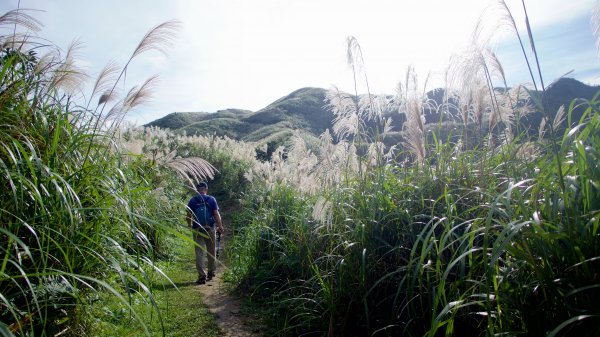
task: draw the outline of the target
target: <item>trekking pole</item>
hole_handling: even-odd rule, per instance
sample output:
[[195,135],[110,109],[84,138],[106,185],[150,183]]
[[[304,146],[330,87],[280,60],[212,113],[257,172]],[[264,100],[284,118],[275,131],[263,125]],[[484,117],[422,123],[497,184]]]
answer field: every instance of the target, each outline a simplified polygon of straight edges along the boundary
[[217,243],[216,256],[218,259],[219,255],[220,246],[221,238],[221,233],[219,232],[217,232]]

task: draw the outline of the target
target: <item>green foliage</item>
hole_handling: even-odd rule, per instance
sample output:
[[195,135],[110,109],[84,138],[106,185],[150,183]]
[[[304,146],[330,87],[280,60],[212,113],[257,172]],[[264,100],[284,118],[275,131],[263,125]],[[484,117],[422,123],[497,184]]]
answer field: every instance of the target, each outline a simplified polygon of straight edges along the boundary
[[239,134],[247,132],[248,128],[252,128],[254,127],[234,118],[219,118],[217,119],[209,119],[183,126],[183,127],[179,129],[189,135],[201,134],[204,135],[215,135],[219,137],[223,137],[236,138]]
[[600,254],[598,237],[600,196],[599,151],[599,103],[596,98],[587,102],[578,126],[566,130],[558,155],[567,186],[561,190],[556,167],[556,152],[548,150],[534,160],[521,156],[521,143],[506,143],[492,152],[484,148],[465,151],[436,135],[428,145],[427,165],[409,164],[368,168],[353,179],[323,194],[320,201],[282,184],[266,191],[253,193],[244,205],[246,212],[237,220],[236,235],[230,254],[235,257],[229,281],[250,292],[252,301],[269,310],[266,316],[272,318],[273,335],[390,336],[489,336],[503,333],[533,335],[596,335],[599,315],[596,304],[600,298],[596,260]]
[[142,323],[146,325],[151,336],[159,336],[164,333],[169,336],[196,336],[200,330],[203,336],[219,336],[221,332],[215,323],[211,313],[205,306],[194,281],[196,277],[192,244],[188,241],[179,240],[171,242],[175,250],[174,259],[159,262],[157,266],[169,279],[157,272],[150,272],[150,278],[153,291],[153,299],[157,308],[153,310],[153,305],[146,296],[141,293],[132,294],[131,307],[139,314],[139,319],[132,317],[130,309],[114,296],[104,293],[97,298],[93,305],[80,309],[92,312],[87,314],[95,319],[89,321],[89,335],[100,336],[120,336],[139,335],[144,329]]
[[[3,188],[0,194],[0,257],[0,319],[3,335],[30,336],[79,335],[86,334],[86,323],[89,319],[85,311],[75,311],[77,307],[87,308],[102,292],[111,293],[127,311],[130,318],[139,319],[138,312],[132,306],[134,298],[147,300],[149,310],[156,306],[148,271],[158,270],[153,261],[170,253],[169,248],[165,243],[166,236],[181,220],[181,210],[170,201],[182,194],[179,183],[174,184],[168,174],[158,174],[158,167],[148,159],[123,156],[114,146],[114,131],[100,122],[101,116],[76,104],[62,86],[66,84],[65,65],[60,59],[49,63],[40,63],[35,53],[9,48],[0,52],[0,170]],[[137,330],[148,333],[142,321]],[[157,189],[163,182],[167,188]]]
[[182,128],[197,122],[205,121],[223,118],[226,119],[237,119],[245,117],[252,113],[250,112],[252,111],[236,109],[229,109],[225,110],[221,110],[214,113],[192,112],[176,112],[166,115],[166,116],[151,122],[144,126],[149,127],[158,127],[162,129],[170,129],[174,130]]
[[593,100],[586,102],[580,125],[566,131],[560,146],[559,158],[566,185],[563,190],[556,178],[556,173],[543,169],[558,159],[552,154],[542,158],[538,164],[540,168],[535,184],[531,184],[531,198],[528,203],[519,203],[515,210],[531,215],[531,220],[518,224],[523,227],[507,249],[522,265],[514,283],[508,290],[509,303],[518,303],[528,333],[533,335],[545,333],[549,328],[548,323],[552,322],[550,336],[593,335],[600,333],[598,326],[600,314],[596,304],[600,298],[598,274],[594,270],[598,269],[597,258],[600,254],[600,247],[598,239],[598,211],[600,207],[600,169],[598,165],[600,120],[598,94]]

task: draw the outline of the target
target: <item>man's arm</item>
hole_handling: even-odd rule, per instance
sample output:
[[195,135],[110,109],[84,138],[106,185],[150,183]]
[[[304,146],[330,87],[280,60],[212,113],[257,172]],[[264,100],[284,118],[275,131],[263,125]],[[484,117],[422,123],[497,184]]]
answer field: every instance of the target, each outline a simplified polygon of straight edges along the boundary
[[222,234],[224,231],[220,214],[218,210],[216,208],[213,212],[213,217],[215,220],[217,224],[217,231]]

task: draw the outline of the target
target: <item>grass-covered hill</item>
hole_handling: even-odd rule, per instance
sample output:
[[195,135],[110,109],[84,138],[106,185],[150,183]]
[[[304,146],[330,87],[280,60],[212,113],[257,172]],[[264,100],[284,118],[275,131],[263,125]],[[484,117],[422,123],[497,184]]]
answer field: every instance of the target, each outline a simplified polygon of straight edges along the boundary
[[156,126],[182,132],[185,131],[187,135],[200,134],[215,134],[219,136],[227,136],[238,140],[253,141],[283,141],[291,135],[293,130],[309,136],[318,136],[330,126],[334,115],[325,108],[325,90],[318,88],[303,88],[277,100],[261,110],[254,112],[246,110],[236,109],[221,110],[215,113],[197,112],[175,112],[148,124],[147,126]]
[[[180,132],[184,131],[189,135],[199,134],[203,135],[212,134],[219,136],[226,136],[239,140],[265,143],[269,142],[284,143],[295,132],[310,138],[319,136],[322,132],[331,127],[334,116],[332,112],[327,108],[325,99],[326,89],[308,87],[297,90],[275,101],[266,107],[255,112],[241,109],[233,109],[221,110],[214,113],[198,112],[176,112],[147,124],[147,126],[156,126]],[[564,78],[549,86],[545,94],[545,105],[551,117],[556,113],[561,105],[568,106],[572,100],[578,98],[591,99],[594,94],[600,90],[600,86],[590,86],[571,78]],[[532,132],[536,132],[543,115],[539,110],[530,114],[522,120],[523,125]],[[396,111],[387,111],[388,116],[392,118],[393,130],[398,132],[402,130],[402,126],[406,119],[403,114]],[[427,96],[438,105],[443,104],[444,92],[441,88],[428,92]],[[427,123],[436,123],[440,122],[440,116],[433,110],[425,110],[425,116]],[[575,110],[574,120],[583,112]],[[540,92],[534,92],[533,95],[541,96]],[[442,116],[444,120],[450,120],[448,116]]]

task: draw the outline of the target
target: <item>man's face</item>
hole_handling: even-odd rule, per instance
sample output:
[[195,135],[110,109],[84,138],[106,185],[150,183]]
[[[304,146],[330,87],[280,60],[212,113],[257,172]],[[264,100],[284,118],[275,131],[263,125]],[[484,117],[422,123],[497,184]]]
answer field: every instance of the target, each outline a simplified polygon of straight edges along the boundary
[[206,193],[208,189],[207,187],[199,187],[199,189],[198,189],[200,193]]

